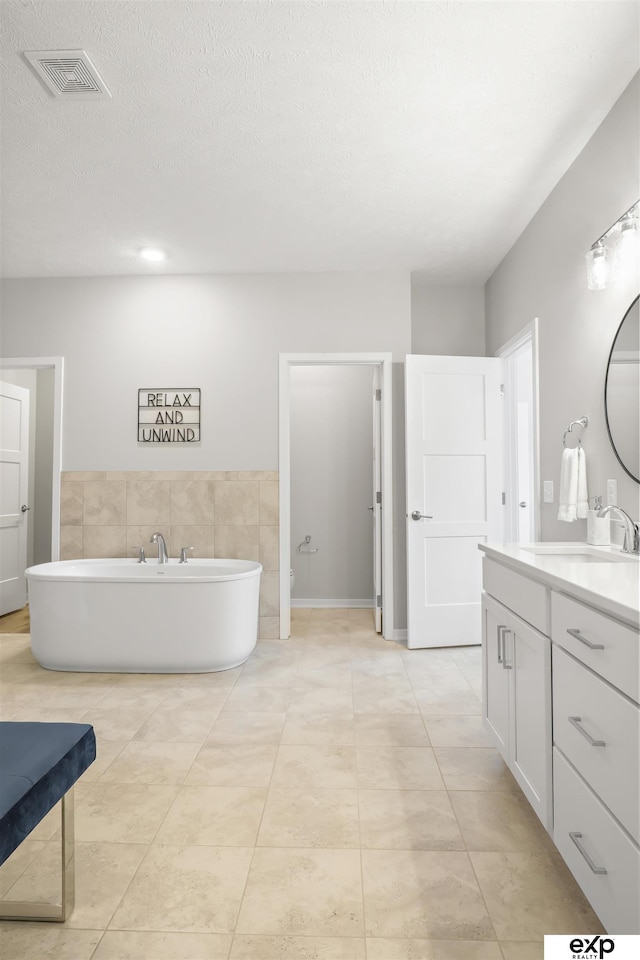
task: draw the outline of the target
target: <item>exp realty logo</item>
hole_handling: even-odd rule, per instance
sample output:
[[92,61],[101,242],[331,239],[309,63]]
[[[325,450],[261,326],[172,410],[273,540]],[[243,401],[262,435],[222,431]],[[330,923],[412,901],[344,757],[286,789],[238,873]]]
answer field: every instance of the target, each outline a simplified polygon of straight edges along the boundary
[[612,956],[614,960],[638,960],[640,956],[640,935],[593,935],[589,934],[585,936],[565,935],[544,935],[544,960],[603,960]]
[[572,960],[594,960],[594,958],[601,960],[605,957],[612,954],[615,949],[615,941],[611,938],[597,935],[591,939],[577,937],[570,940],[569,947]]

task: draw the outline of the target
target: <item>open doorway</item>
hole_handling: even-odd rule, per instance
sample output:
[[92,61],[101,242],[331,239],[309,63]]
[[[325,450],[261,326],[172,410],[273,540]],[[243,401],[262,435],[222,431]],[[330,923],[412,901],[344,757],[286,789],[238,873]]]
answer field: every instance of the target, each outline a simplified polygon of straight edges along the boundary
[[507,542],[529,543],[540,539],[540,509],[538,414],[538,370],[537,317],[535,319],[500,348],[495,355],[504,361],[505,437],[505,517],[504,535]]
[[[13,408],[22,405],[25,411],[24,429],[20,429],[20,443],[9,442],[10,449],[3,443],[2,470],[6,471],[0,532],[3,572],[2,579],[3,594],[11,597],[8,608],[3,600],[3,613],[20,608],[26,601],[26,581],[23,573],[27,566],[59,559],[62,386],[62,358],[3,358],[0,362],[0,379],[5,386],[7,406],[2,409],[3,425],[7,416],[11,419]],[[14,394],[21,399],[19,405]],[[12,432],[18,437],[17,429]]]
[[[280,637],[287,638],[290,632],[290,570],[297,577],[292,604],[302,606],[370,606],[385,639],[393,637],[393,564],[391,508],[384,510],[384,503],[392,504],[391,481],[391,356],[387,354],[307,354],[280,356]],[[329,456],[332,466],[322,461]],[[352,443],[357,434],[366,434]]]

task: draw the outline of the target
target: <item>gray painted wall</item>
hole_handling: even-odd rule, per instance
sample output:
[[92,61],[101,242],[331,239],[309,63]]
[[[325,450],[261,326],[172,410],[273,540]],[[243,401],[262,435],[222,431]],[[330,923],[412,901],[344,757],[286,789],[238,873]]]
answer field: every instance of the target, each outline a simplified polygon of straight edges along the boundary
[[[372,513],[366,508],[372,503],[373,415],[372,410],[373,368],[365,366],[293,366],[290,373],[291,425],[291,563],[296,579],[292,597],[316,600],[371,600],[373,593],[373,556]],[[307,533],[312,537],[311,547],[318,553],[298,553],[297,548]]]
[[602,291],[587,290],[585,256],[590,246],[640,195],[640,77],[636,76],[615,106],[486,284],[487,354],[491,354],[537,315],[539,322],[540,422],[541,480],[555,480],[556,503],[541,505],[541,531],[543,540],[586,540],[586,520],[569,524],[557,520],[557,499],[563,430],[570,421],[586,415],[590,422],[582,437],[588,465],[589,495],[606,495],[606,479],[618,479],[618,503],[637,520],[640,513],[640,488],[622,470],[612,450],[606,430],[603,397],[607,358],[620,321],[638,291],[640,280],[637,271]]
[[485,356],[485,342],[484,289],[482,285],[438,285],[430,283],[418,272],[411,275],[411,319],[412,353],[430,355],[469,356]]
[[[3,347],[4,356],[65,356],[63,470],[272,470],[278,467],[278,353],[283,352],[392,352],[398,361],[411,350],[410,275],[398,273],[343,274],[93,278],[9,280],[2,287]],[[199,386],[202,391],[202,443],[196,447],[138,445],[136,430],[138,388]]]
[[[3,356],[65,356],[62,470],[269,470],[278,468],[278,354],[306,352],[392,352],[395,376],[411,347],[411,298],[409,273],[379,273],[365,274],[333,274],[99,278],[6,280],[2,286]],[[136,441],[137,389],[157,386],[193,386],[202,388],[202,443],[196,447],[139,447]],[[403,486],[396,490],[395,541],[396,627],[403,628],[405,620],[406,584],[404,541],[404,464],[403,409],[399,405],[394,414],[394,479]]]

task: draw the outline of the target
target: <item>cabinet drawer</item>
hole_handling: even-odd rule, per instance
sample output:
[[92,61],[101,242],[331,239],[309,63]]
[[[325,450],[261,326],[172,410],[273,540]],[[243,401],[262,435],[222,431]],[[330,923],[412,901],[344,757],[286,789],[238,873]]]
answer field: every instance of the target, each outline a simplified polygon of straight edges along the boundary
[[[551,596],[551,635],[553,640],[629,696],[636,702],[640,702],[640,634],[632,628],[608,617],[573,599],[554,592]],[[576,631],[582,639],[569,632]]]
[[[614,934],[640,934],[640,851],[558,750],[554,747],[553,756],[554,782],[554,843],[608,932]],[[580,852],[570,834],[582,834],[576,839],[584,852]],[[587,856],[595,868],[605,869],[606,873],[595,872],[589,864]]]
[[485,557],[483,561],[483,586],[485,591],[513,611],[521,618],[535,627],[543,633],[549,636],[549,611],[548,590],[541,584],[522,575],[503,565]]
[[629,832],[636,841],[640,841],[640,789],[639,785],[640,745],[640,708],[558,647],[553,646],[553,740],[595,792]]

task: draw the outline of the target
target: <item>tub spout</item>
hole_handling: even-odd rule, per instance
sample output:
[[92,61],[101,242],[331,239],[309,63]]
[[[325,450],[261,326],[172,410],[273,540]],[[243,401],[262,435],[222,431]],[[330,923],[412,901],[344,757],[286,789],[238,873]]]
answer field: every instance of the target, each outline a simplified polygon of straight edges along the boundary
[[157,544],[158,550],[158,563],[162,564],[166,563],[168,559],[167,553],[166,542],[161,532],[155,532],[149,542]]

